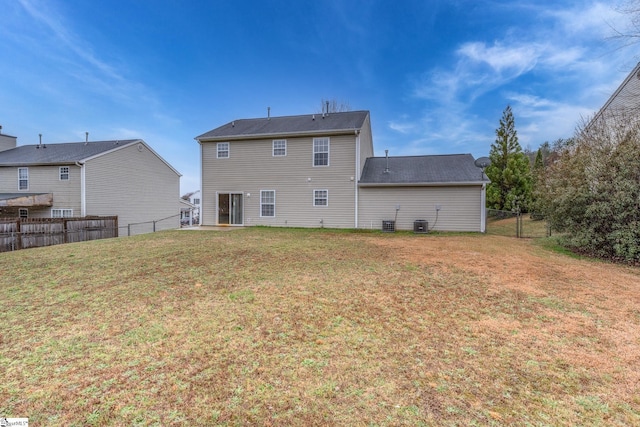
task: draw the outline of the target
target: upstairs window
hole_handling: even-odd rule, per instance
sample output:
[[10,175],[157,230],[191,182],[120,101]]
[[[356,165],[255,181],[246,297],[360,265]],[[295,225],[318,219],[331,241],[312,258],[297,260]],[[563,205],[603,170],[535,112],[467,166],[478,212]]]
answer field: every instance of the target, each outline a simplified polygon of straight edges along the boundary
[[328,137],[322,138],[313,138],[313,166],[329,166],[329,153],[330,143]]
[[54,218],[64,218],[73,217],[73,210],[71,209],[52,209],[51,212],[51,217]]
[[69,167],[60,167],[59,170],[59,179],[62,180],[69,180]]
[[28,209],[24,208],[20,208],[19,211],[19,218],[28,218]]
[[328,206],[328,190],[314,190],[314,200],[313,205],[316,206]]
[[275,217],[275,190],[261,190],[260,203],[260,217]]
[[18,176],[19,180],[18,187],[19,190],[28,190],[29,188],[29,177],[28,168],[18,168]]
[[193,204],[198,205],[200,204],[200,199],[198,198],[194,198],[193,200]]
[[273,140],[273,156],[275,157],[282,156],[286,156],[287,141],[285,140]]
[[221,143],[217,143],[217,158],[229,158],[229,144],[228,142],[225,142]]

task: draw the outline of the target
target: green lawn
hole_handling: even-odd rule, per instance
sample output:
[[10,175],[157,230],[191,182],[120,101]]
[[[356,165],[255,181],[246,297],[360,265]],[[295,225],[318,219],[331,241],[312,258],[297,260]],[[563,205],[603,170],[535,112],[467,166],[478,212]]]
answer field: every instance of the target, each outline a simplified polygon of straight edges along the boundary
[[[205,231],[177,231],[65,245],[0,254],[0,416],[29,418],[31,426],[138,425],[378,425],[524,425],[640,425],[640,392],[638,388],[640,304],[615,292],[607,303],[572,299],[569,288],[579,293],[585,279],[563,271],[605,269],[629,280],[630,293],[640,295],[639,270],[565,257],[521,240],[481,235],[424,235],[251,228],[227,232]],[[450,260],[484,256],[509,245],[505,250],[529,252],[558,275],[540,291],[517,287],[521,278],[503,279]],[[625,324],[607,304],[628,309]],[[637,332],[625,341],[618,338],[626,329]],[[593,283],[588,292],[599,292]]]

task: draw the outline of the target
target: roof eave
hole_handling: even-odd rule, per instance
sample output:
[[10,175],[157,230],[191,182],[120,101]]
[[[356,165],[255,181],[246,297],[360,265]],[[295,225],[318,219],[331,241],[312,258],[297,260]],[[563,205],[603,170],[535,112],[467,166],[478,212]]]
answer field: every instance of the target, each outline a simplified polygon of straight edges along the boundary
[[272,133],[249,134],[222,136],[207,137],[201,136],[195,138],[199,143],[208,142],[224,142],[242,140],[247,140],[264,139],[284,137],[303,137],[307,136],[320,135],[324,136],[357,134],[362,128],[351,128],[349,129],[317,130],[309,131],[282,132]]
[[490,181],[462,181],[460,182],[430,182],[388,183],[366,183],[360,182],[357,184],[361,187],[427,187],[458,186],[480,186],[484,184],[488,184]]
[[8,163],[0,163],[0,167],[19,167],[52,166],[59,166],[72,165],[77,162],[74,160],[68,160],[70,161],[58,162],[30,162]]

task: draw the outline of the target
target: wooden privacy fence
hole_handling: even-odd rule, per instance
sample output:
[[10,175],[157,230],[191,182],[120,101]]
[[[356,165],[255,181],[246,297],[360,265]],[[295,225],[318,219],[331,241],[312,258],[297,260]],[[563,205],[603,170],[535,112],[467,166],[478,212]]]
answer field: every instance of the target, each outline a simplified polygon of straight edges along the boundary
[[118,237],[118,216],[98,217],[93,217],[73,218],[14,218],[0,219],[0,252],[4,252],[23,249],[68,243]]

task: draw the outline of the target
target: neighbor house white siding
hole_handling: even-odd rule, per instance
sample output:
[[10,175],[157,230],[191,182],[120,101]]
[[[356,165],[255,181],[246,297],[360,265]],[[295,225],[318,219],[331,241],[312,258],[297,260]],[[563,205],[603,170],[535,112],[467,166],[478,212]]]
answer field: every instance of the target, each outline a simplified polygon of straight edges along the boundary
[[0,193],[23,193],[27,194],[36,193],[53,193],[53,207],[25,207],[28,211],[28,217],[43,218],[51,217],[51,209],[73,209],[74,216],[80,216],[80,210],[81,206],[80,201],[80,169],[74,165],[65,165],[69,170],[69,180],[59,180],[59,170],[60,166],[24,166],[28,171],[28,190],[19,190],[18,185],[18,167],[0,167],[0,183],[2,183]]
[[[361,187],[359,191],[359,228],[381,229],[383,220],[395,220],[396,230],[413,230],[414,220],[426,220],[430,230],[463,231],[482,232],[481,223],[482,219],[481,214],[483,208],[481,198],[482,186],[471,186],[405,187],[401,186],[387,187]],[[440,207],[438,212],[435,207]]]
[[136,143],[99,156],[87,161],[85,165],[86,189],[86,214],[103,216],[118,215],[119,236],[126,236],[129,230],[126,226],[130,225],[131,235],[152,232],[155,220],[155,231],[179,228],[179,174],[164,162],[143,143]]

